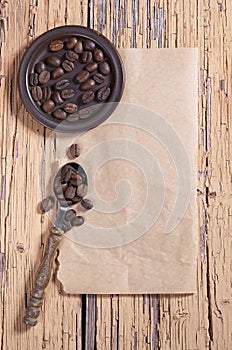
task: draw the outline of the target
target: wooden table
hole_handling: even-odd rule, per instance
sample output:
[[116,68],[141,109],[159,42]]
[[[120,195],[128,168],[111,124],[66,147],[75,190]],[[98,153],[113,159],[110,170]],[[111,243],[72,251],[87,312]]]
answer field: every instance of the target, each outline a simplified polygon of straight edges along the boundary
[[[232,177],[231,159],[232,145],[231,139],[232,49],[232,2],[228,0],[113,0],[82,0],[0,0],[0,40],[1,46],[0,97],[1,169],[1,226],[0,267],[1,313],[0,342],[2,350],[77,349],[93,350],[127,349],[198,350],[228,350],[232,348],[231,316],[232,311],[231,274]],[[43,252],[48,230],[48,218],[37,213],[37,206],[41,198],[39,174],[42,165],[41,161],[50,131],[45,129],[32,119],[23,106],[17,88],[17,74],[21,57],[27,47],[38,35],[51,28],[66,24],[80,24],[89,26],[103,32],[118,47],[156,48],[199,47],[199,183],[198,192],[199,214],[199,253],[197,279],[198,292],[194,295],[97,296],[93,295],[76,296],[62,295],[60,286],[54,275],[47,289],[41,317],[37,326],[29,330],[22,322],[26,300],[31,289],[34,276]]]

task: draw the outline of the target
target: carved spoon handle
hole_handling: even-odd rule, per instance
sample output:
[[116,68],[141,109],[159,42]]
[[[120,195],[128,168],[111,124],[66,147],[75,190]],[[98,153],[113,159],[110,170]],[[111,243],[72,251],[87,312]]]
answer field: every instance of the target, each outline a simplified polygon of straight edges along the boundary
[[63,231],[60,231],[53,227],[50,232],[47,242],[46,249],[43,258],[42,262],[37,272],[31,296],[26,312],[26,316],[24,317],[24,321],[27,325],[34,326],[37,324],[37,319],[40,313],[40,311],[43,301],[44,291],[47,286],[51,276],[52,267],[54,259],[55,254],[59,243],[63,235]]

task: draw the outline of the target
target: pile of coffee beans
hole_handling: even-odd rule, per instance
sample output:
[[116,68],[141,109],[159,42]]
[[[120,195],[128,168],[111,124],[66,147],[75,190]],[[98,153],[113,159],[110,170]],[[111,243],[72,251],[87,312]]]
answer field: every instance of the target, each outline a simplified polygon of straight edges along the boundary
[[90,117],[92,113],[89,106],[107,101],[111,94],[112,86],[112,68],[110,63],[102,49],[92,40],[76,37],[66,37],[68,38],[54,40],[48,44],[47,51],[41,56],[38,59],[33,66],[28,78],[32,98],[37,105],[42,111],[58,120],[66,120],[71,122]]

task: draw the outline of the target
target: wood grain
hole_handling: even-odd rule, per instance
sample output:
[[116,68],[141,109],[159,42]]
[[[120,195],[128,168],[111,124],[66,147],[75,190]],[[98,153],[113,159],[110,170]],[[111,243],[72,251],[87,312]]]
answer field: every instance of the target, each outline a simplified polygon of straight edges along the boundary
[[[231,287],[231,219],[232,215],[231,202],[232,189],[231,148],[232,40],[232,3],[227,0],[111,0],[91,0],[87,1],[61,0],[0,0],[0,70],[1,198],[1,214],[0,276],[1,306],[0,349],[5,350],[20,349],[49,349],[122,350],[136,349],[187,350],[222,349],[228,350],[232,348],[231,319],[232,292]],[[23,316],[37,268],[41,259],[49,227],[48,218],[37,213],[37,207],[44,189],[38,177],[43,165],[41,160],[45,151],[50,151],[52,145],[47,141],[50,133],[32,119],[24,109],[17,88],[17,74],[20,60],[25,50],[33,39],[46,30],[64,24],[79,24],[88,25],[102,32],[118,47],[199,47],[199,181],[198,192],[199,214],[199,252],[197,278],[198,293],[194,295],[170,296],[166,295],[122,296],[71,296],[63,295],[54,274],[53,278],[47,289],[41,317],[36,327],[29,330],[23,322]]]

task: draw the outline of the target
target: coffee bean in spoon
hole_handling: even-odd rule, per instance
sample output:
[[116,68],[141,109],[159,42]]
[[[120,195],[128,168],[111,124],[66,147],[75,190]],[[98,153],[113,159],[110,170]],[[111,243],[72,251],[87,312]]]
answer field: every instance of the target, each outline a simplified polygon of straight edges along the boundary
[[106,86],[105,86],[101,88],[100,88],[97,93],[97,97],[98,101],[102,102],[107,100],[107,99],[110,95],[111,91],[110,87]]
[[77,42],[77,38],[75,37],[72,37],[68,38],[68,39],[66,43],[66,48],[69,49],[73,49]]
[[87,80],[81,84],[80,89],[84,91],[89,90],[95,87],[96,84],[94,80],[93,79],[89,79]]
[[100,73],[104,74],[102,75],[106,75],[110,74],[110,67],[108,63],[109,62],[104,61],[104,62],[99,63],[99,69]]
[[48,212],[53,206],[54,204],[53,199],[52,201],[51,197],[47,197],[49,198],[46,198],[41,201],[40,208],[42,213]]
[[84,184],[80,184],[77,188],[76,191],[76,195],[80,197],[84,197],[87,193],[87,191],[88,187]]
[[75,197],[76,193],[76,188],[73,186],[68,186],[68,187],[65,192],[64,195],[66,199],[71,199]]
[[63,167],[61,173],[61,181],[62,183],[66,183],[70,180],[72,173],[72,172],[71,168],[66,166],[67,167]]
[[92,52],[88,51],[84,51],[82,54],[81,58],[83,63],[86,63],[91,61],[92,59]]
[[67,72],[71,72],[74,68],[75,67],[74,63],[68,60],[65,60],[62,64],[63,69]]
[[41,73],[42,71],[46,70],[46,64],[42,61],[38,62],[35,66],[35,70],[37,73]]
[[72,198],[72,202],[75,204],[76,204],[80,202],[82,198],[81,197],[75,196],[76,197]]
[[49,46],[50,50],[53,51],[58,51],[62,50],[64,45],[63,41],[59,40],[55,40],[51,42]]
[[58,119],[61,120],[65,120],[67,116],[67,113],[62,109],[59,108],[57,109],[53,112],[53,116]]
[[53,79],[57,79],[63,76],[65,72],[64,71],[61,67],[59,67],[55,68],[52,72],[52,77]]
[[69,147],[68,154],[69,158],[73,159],[79,157],[80,153],[80,146],[76,143],[74,144],[73,144]]
[[82,199],[81,201],[81,205],[82,205],[84,209],[89,210],[93,208],[93,202],[89,199]]
[[72,50],[68,50],[66,53],[66,59],[69,61],[74,62],[78,59],[79,55],[73,51]]
[[84,82],[89,78],[90,74],[88,71],[84,70],[81,71],[77,74],[75,78],[78,83],[82,83]]
[[59,91],[55,91],[52,96],[52,100],[57,104],[60,105],[58,104],[63,104],[64,102],[65,101],[61,98],[60,93]]
[[43,95],[42,90],[40,86],[33,86],[32,90],[31,93],[32,91],[32,96],[35,101],[39,101],[42,100]]
[[51,66],[55,67],[59,67],[61,64],[61,60],[59,59],[60,58],[54,55],[51,55],[46,58],[46,63]]
[[84,222],[84,218],[81,216],[76,216],[73,220],[72,218],[71,225],[74,226],[81,226]]
[[[92,91],[86,91],[82,96],[82,100],[84,104],[88,104],[92,102],[93,101],[95,97],[95,93]],[[89,116],[91,115],[87,113],[85,113],[81,115],[80,113],[80,118],[90,117]],[[92,115],[92,112],[91,113]]]
[[50,72],[45,70],[43,71],[39,74],[39,78],[38,78],[40,83],[42,84],[46,84],[50,79]]
[[42,108],[44,112],[50,112],[54,109],[55,105],[55,103],[50,99],[46,100],[42,105]]
[[55,86],[57,90],[61,90],[65,89],[70,85],[70,81],[67,79],[63,79],[59,81],[58,81]]
[[38,77],[38,73],[31,73],[29,77],[29,82],[31,86],[34,86],[38,85],[39,82]]

